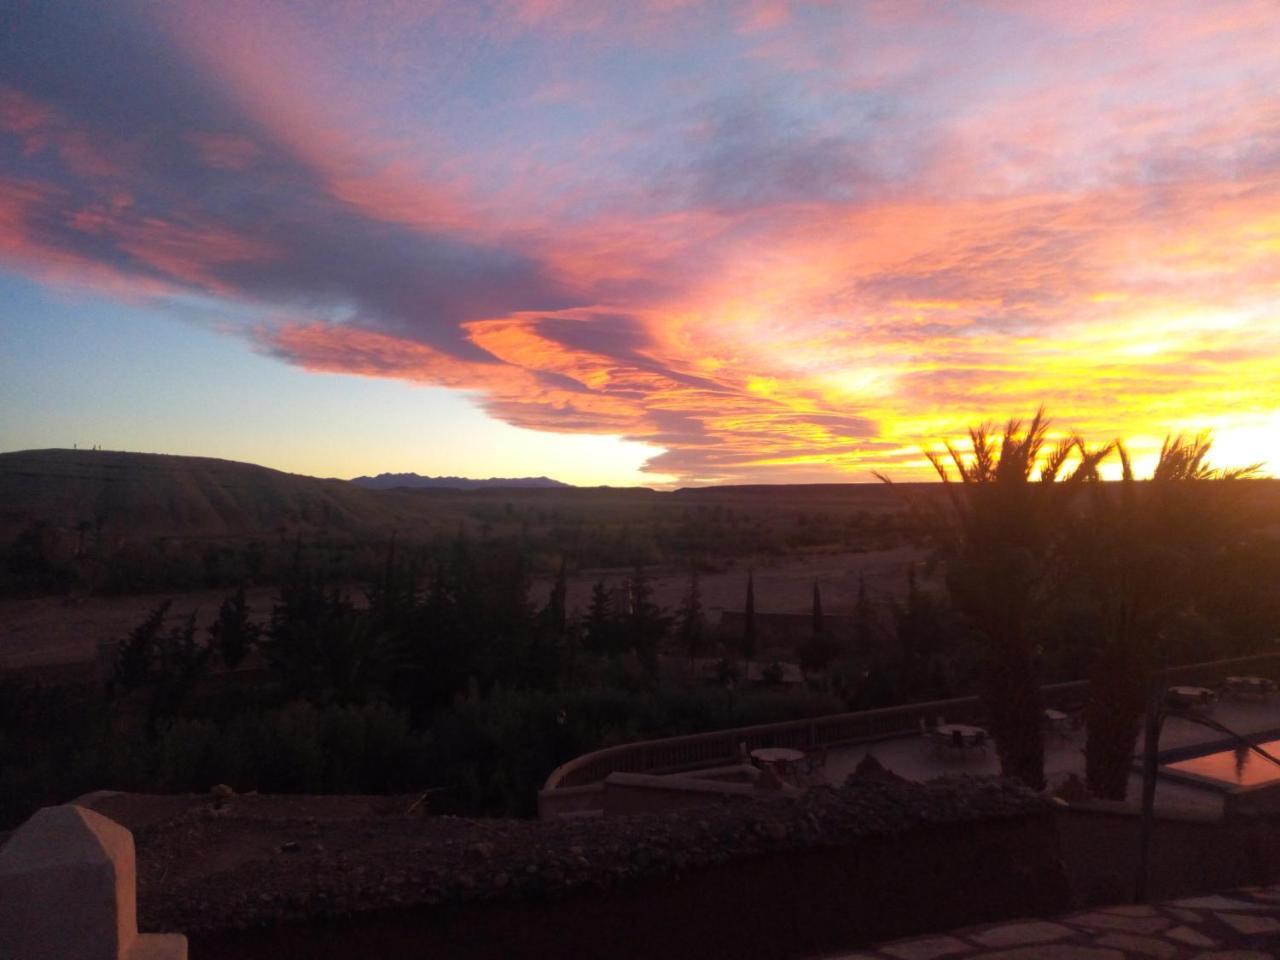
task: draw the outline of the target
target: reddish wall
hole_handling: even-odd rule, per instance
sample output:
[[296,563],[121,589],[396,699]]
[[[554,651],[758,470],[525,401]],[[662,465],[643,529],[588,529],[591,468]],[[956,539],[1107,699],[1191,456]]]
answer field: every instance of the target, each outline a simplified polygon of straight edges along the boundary
[[[1150,900],[1168,899],[1253,884],[1275,883],[1280,874],[1280,816],[1228,818],[1159,817],[1154,824],[1147,892]],[[1140,819],[1135,812],[1071,808],[1058,814],[1058,826],[1066,870],[1078,902],[1093,904],[1128,902],[1135,892],[1138,867]]]

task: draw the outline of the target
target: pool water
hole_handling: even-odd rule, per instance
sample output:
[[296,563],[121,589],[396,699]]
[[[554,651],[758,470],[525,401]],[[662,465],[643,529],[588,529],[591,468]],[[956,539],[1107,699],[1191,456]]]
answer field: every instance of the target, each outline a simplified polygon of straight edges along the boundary
[[[1280,780],[1280,767],[1251,750],[1241,747],[1207,754],[1164,765],[1167,769],[1222,781],[1233,786],[1254,786]],[[1280,759],[1280,739],[1259,743],[1260,748]]]

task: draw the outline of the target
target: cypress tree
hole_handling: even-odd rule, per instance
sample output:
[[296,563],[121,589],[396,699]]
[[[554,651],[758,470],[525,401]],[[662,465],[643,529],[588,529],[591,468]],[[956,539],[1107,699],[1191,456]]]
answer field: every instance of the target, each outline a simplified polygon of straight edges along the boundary
[[746,593],[744,616],[743,633],[741,639],[741,650],[745,664],[744,679],[749,679],[749,672],[750,664],[756,652],[756,633],[753,571],[749,571]]
[[813,584],[812,613],[812,637],[816,641],[825,634],[820,590],[818,582],[815,580]]
[[235,594],[222,602],[217,619],[209,629],[210,645],[229,670],[236,669],[256,644],[259,633],[258,625],[250,620],[244,588],[240,587]]
[[688,591],[680,609],[679,620],[679,637],[681,645],[688,654],[691,667],[697,655],[702,649],[704,638],[704,623],[698,574],[696,568],[691,571]]
[[567,575],[566,560],[562,557],[557,577],[548,602],[548,616],[553,633],[557,637],[563,636],[566,628]]
[[801,645],[797,651],[802,667],[807,670],[823,670],[829,666],[835,655],[835,650],[826,631],[822,609],[820,589],[816,580],[813,585],[812,616],[812,624],[811,635],[807,641]]
[[875,645],[876,626],[875,613],[868,596],[864,575],[860,575],[858,592],[854,610],[853,625],[853,653],[857,656],[867,656]]
[[587,648],[597,654],[606,654],[611,656],[616,652],[613,648],[614,625],[609,594],[604,582],[600,580],[593,585],[591,600],[587,615],[585,640]]

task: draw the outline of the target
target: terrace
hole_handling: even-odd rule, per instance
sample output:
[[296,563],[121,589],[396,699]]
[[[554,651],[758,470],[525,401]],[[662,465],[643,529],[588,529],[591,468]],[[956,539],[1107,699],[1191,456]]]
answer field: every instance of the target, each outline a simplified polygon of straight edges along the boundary
[[[596,815],[611,809],[604,799],[607,788],[626,789],[632,796],[619,810],[655,809],[722,796],[746,796],[755,791],[755,772],[743,763],[744,753],[771,748],[787,748],[812,757],[824,757],[819,779],[841,784],[868,754],[897,776],[920,782],[954,774],[993,775],[1000,773],[994,745],[954,747],[920,731],[939,722],[983,725],[982,707],[976,698],[962,698],[617,746],[577,758],[554,771],[538,798],[541,817]],[[1233,790],[1219,780],[1164,769],[1164,762],[1229,748],[1222,733],[1178,716],[1167,717],[1160,737],[1161,775],[1156,797],[1158,812],[1220,817],[1237,796],[1258,796],[1259,786]],[[1280,731],[1280,697],[1223,697],[1207,715],[1226,728],[1256,740],[1271,731]],[[1230,675],[1254,675],[1275,679],[1280,673],[1280,653],[1178,667],[1168,673],[1168,683],[1218,687]],[[1046,774],[1051,788],[1061,787],[1073,774],[1083,779],[1086,730],[1060,722],[1045,734]],[[1078,708],[1088,697],[1088,684],[1081,682],[1044,687],[1045,704],[1052,709]],[[1136,766],[1130,780],[1130,807],[1140,794],[1141,775]],[[1266,767],[1263,757],[1241,754],[1240,764]],[[1141,755],[1141,742],[1135,744],[1135,758]]]
[[[888,770],[910,780],[921,782],[948,774],[999,775],[999,762],[993,747],[981,750],[970,747],[959,749],[937,746],[918,734],[871,743],[850,745],[830,750],[824,775],[830,783],[841,783],[869,753]],[[1280,729],[1280,695],[1266,700],[1240,701],[1224,698],[1213,707],[1210,717],[1234,732],[1251,737]],[[1164,763],[1156,794],[1157,809],[1169,812],[1186,811],[1222,814],[1226,793],[1207,784],[1201,785],[1163,775]],[[1050,789],[1059,787],[1073,774],[1084,780],[1085,729],[1045,732],[1045,770]],[[1177,716],[1169,716],[1161,727],[1160,753],[1193,755],[1222,742],[1224,734]],[[1130,803],[1141,795],[1141,771],[1136,763],[1129,782]],[[1251,766],[1267,765],[1264,759],[1253,754],[1244,761]],[[1134,747],[1135,759],[1142,755],[1141,733]]]

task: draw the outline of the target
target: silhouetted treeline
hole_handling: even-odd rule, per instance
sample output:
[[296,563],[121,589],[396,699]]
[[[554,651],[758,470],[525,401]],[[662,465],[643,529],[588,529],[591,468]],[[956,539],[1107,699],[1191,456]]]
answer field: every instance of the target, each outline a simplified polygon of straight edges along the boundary
[[[528,601],[529,562],[522,552],[457,537],[445,554],[431,559],[384,544],[381,569],[358,602],[300,545],[264,624],[249,617],[242,589],[226,597],[212,626],[199,632],[192,616],[174,622],[163,603],[118,643],[112,680],[104,691],[12,684],[0,687],[0,820],[13,821],[42,803],[57,802],[89,789],[202,790],[224,781],[238,790],[344,792],[440,789],[433,808],[476,814],[531,815],[542,780],[561,762],[609,743],[840,711],[846,704],[825,692],[731,689],[665,677],[658,660],[672,619],[654,604],[642,569],[635,571],[626,610],[608,611],[594,627],[564,610],[563,579],[541,608]],[[591,631],[607,623],[608,641]]]
[[[828,509],[796,510],[784,498],[742,506],[661,502],[657,504],[598,504],[585,500],[554,505],[485,499],[464,508],[451,532],[419,537],[415,542],[402,544],[401,551],[428,563],[448,554],[456,531],[492,548],[517,551],[527,558],[531,572],[552,575],[561,557],[571,555],[582,568],[642,565],[684,565],[693,555],[712,566],[748,556],[769,557],[819,547],[874,551],[899,545],[919,535],[906,512],[868,511],[851,503]],[[100,519],[67,527],[34,520],[0,551],[0,595],[86,593],[111,595],[228,588],[246,584],[275,586],[289,577],[297,536],[283,527],[272,536],[237,540],[161,537],[138,539]],[[385,539],[310,534],[305,539],[310,562],[341,583],[360,583],[376,578]]]

